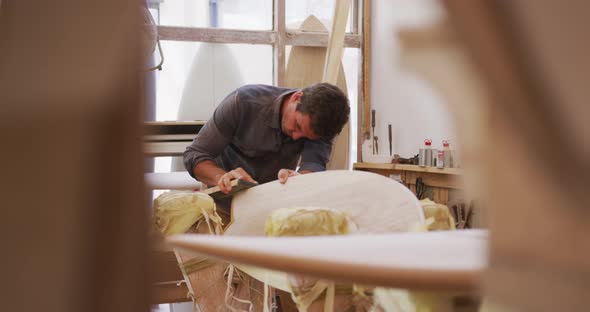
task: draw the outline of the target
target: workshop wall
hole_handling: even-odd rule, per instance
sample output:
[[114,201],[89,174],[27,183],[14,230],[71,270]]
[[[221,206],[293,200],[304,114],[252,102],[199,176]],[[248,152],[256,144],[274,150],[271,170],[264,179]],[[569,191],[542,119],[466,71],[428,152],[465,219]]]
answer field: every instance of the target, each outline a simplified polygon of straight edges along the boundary
[[389,149],[387,125],[392,123],[393,135],[393,153],[399,154],[403,157],[408,157],[416,155],[425,138],[433,139],[433,148],[442,148],[442,139],[450,139],[453,148],[457,147],[456,134],[451,115],[441,95],[423,78],[408,68],[404,68],[399,60],[400,48],[396,33],[402,28],[425,26],[437,21],[443,16],[444,12],[437,1],[429,0],[378,0],[372,1],[371,14],[371,92],[371,108],[376,110],[376,134],[379,138],[379,154],[387,154]]

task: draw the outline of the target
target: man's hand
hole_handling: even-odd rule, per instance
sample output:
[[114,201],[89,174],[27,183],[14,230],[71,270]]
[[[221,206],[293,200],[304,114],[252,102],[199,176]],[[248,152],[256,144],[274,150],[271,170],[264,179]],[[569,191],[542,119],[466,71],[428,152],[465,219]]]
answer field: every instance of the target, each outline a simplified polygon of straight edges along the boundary
[[218,180],[217,184],[222,192],[227,194],[232,190],[231,181],[235,179],[239,179],[253,183],[257,183],[246,171],[241,168],[237,168],[230,171],[220,176]]
[[289,177],[298,175],[301,174],[293,170],[287,169],[280,169],[278,173],[278,179],[281,184],[285,184],[287,181]]

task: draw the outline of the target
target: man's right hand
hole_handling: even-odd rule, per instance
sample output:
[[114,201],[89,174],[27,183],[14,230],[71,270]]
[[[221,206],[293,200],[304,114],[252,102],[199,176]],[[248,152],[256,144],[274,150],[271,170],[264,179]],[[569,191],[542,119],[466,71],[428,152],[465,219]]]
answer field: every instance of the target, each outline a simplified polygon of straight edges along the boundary
[[253,183],[257,183],[246,171],[241,168],[237,168],[230,171],[220,176],[218,180],[217,185],[223,193],[227,194],[231,191],[232,187],[231,182],[232,180],[239,179]]

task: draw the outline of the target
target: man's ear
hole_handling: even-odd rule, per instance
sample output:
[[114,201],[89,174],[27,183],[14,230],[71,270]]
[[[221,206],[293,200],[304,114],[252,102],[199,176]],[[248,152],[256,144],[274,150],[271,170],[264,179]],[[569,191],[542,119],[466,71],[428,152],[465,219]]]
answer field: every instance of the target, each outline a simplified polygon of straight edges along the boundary
[[298,91],[294,93],[293,92],[292,99],[295,101],[299,101],[301,97],[303,94],[302,90]]

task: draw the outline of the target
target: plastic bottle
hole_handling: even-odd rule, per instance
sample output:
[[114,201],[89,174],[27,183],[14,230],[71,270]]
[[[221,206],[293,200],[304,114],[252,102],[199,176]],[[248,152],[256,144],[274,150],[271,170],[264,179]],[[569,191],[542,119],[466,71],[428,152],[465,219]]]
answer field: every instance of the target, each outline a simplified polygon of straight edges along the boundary
[[437,155],[436,160],[436,167],[439,168],[443,168],[446,166],[446,162],[444,158],[444,150],[438,150],[436,154]]
[[448,140],[444,140],[442,141],[443,145],[443,157],[444,167],[449,168],[450,168],[454,167],[453,162],[452,151],[450,148],[450,141]]
[[419,166],[432,166],[433,161],[432,148],[431,149],[432,140],[428,139],[424,139],[424,147],[419,149]]

